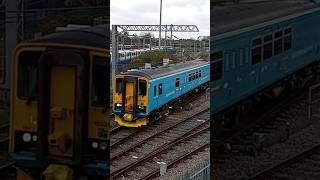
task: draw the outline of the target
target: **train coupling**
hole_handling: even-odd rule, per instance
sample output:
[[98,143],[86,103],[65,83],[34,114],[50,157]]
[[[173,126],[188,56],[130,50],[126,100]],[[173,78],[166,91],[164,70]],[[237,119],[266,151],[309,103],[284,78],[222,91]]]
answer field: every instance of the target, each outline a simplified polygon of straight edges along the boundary
[[133,119],[133,115],[129,113],[125,113],[127,114],[124,114],[123,119],[124,117],[124,120],[128,121],[132,121]]

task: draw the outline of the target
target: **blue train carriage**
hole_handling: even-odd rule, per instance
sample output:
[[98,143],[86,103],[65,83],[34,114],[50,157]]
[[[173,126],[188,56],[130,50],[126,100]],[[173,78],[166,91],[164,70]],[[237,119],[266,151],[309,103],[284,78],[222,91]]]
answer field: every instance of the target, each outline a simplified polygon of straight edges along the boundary
[[171,103],[178,98],[202,86],[209,82],[210,67],[209,62],[202,60],[197,60],[174,64],[167,66],[150,69],[136,70],[129,71],[118,75],[117,74],[114,87],[115,91],[113,96],[115,120],[120,126],[135,127],[139,127],[143,125],[147,125],[150,121],[156,120],[164,115],[168,112]]
[[319,4],[308,1],[283,1],[276,2],[249,4],[240,4],[214,8],[214,18],[213,36],[211,40],[211,58],[211,113],[216,115],[215,121],[224,120],[228,121],[226,114],[234,114],[233,118],[237,117],[241,113],[252,106],[252,99],[261,93],[274,97],[280,94],[284,89],[301,87],[310,77],[310,71],[313,72],[317,69],[315,65],[320,56],[320,11]]

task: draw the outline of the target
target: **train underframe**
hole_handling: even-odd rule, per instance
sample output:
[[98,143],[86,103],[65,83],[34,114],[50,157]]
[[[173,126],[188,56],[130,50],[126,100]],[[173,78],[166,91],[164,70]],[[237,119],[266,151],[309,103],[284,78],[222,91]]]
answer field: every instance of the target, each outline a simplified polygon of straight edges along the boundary
[[291,93],[297,90],[304,88],[309,85],[315,80],[320,80],[320,62],[317,61],[289,75],[275,83],[247,98],[239,102],[234,105],[219,112],[214,115],[214,123],[222,126],[228,128],[237,128],[240,124],[242,118],[248,116],[252,111],[255,107],[259,107],[262,104],[267,100],[274,100],[280,97],[284,94]]
[[160,119],[166,116],[172,111],[183,110],[181,109],[191,110],[192,108],[192,103],[190,102],[190,98],[196,94],[198,94],[204,91],[209,87],[209,83],[204,83],[191,91],[185,94],[178,98],[177,98],[170,102],[164,105],[160,108],[150,113],[150,115],[148,118],[150,122],[151,123],[155,122]]

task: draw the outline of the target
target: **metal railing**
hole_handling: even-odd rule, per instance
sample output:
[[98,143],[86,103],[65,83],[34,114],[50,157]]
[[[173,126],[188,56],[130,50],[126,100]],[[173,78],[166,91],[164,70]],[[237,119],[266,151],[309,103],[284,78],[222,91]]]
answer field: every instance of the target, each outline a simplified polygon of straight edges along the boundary
[[195,166],[194,167],[194,168],[184,173],[184,174],[177,177],[174,179],[181,180],[210,180],[210,160],[207,160]]

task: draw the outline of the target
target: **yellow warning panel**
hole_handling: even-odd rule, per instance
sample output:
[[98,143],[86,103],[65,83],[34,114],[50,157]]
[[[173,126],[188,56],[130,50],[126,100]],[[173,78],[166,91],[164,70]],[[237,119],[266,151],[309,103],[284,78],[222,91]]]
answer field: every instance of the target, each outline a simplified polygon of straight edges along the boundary
[[63,165],[54,164],[50,164],[47,168],[43,173],[43,178],[44,176],[46,180],[72,180],[73,172],[73,171],[70,167]]
[[19,180],[36,180],[34,178],[30,176],[25,172],[21,169],[17,167],[15,167],[16,169],[16,179]]

